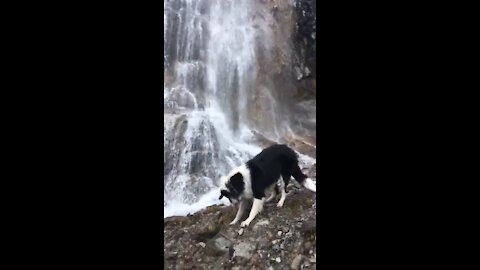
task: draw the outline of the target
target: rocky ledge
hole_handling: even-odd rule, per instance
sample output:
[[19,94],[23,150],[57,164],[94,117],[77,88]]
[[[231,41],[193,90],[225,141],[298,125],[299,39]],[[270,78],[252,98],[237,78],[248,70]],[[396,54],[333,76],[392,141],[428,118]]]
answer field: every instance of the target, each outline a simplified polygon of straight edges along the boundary
[[241,228],[239,224],[229,225],[236,213],[236,208],[232,206],[217,205],[208,207],[192,215],[181,217],[177,216],[164,219],[164,263],[165,269],[306,269],[316,269],[316,199],[315,194],[303,188],[298,188],[296,182],[290,184],[286,201],[282,208],[277,208],[276,203],[279,198],[265,204],[263,212],[258,215],[247,228]]

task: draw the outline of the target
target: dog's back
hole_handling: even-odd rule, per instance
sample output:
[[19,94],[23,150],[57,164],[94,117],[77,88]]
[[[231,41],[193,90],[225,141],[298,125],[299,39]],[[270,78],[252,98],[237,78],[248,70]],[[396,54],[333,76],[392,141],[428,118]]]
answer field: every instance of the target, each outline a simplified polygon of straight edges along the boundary
[[[262,184],[258,183],[251,183],[254,185],[261,185],[261,188],[267,187],[274,183],[282,176],[285,183],[285,189],[291,176],[292,176],[300,183],[305,186],[306,185],[305,181],[308,177],[303,174],[298,165],[298,157],[294,150],[283,144],[275,144],[265,149],[247,163],[247,164],[252,171],[252,181],[257,181],[261,180]],[[310,184],[307,188],[311,189]]]

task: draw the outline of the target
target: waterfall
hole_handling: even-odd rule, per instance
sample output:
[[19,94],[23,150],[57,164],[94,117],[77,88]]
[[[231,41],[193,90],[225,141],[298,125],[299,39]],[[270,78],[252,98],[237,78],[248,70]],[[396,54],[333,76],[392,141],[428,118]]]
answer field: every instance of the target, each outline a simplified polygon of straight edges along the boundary
[[[276,124],[281,123],[287,118],[281,116],[282,112],[277,109],[275,97],[269,90],[263,91],[258,99],[263,98],[265,110],[260,115],[251,108],[252,97],[259,94],[254,89],[272,88],[265,84],[259,86],[257,82],[266,79],[258,77],[261,67],[260,59],[270,59],[274,38],[268,22],[273,20],[270,15],[262,11],[262,1],[254,0],[173,0],[164,2],[164,194],[165,215],[180,214],[196,210],[209,204],[218,203],[218,195],[216,191],[221,176],[260,152],[262,148],[255,140],[252,128],[258,129],[258,118],[274,127],[269,134],[278,139],[279,132]],[[263,53],[258,56],[259,47]]]

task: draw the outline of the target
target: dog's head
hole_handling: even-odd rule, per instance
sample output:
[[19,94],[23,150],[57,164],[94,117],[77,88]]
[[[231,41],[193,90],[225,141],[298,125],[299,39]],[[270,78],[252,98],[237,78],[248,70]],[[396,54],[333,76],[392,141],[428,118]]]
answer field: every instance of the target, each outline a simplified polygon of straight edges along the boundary
[[240,198],[244,190],[244,178],[241,172],[234,172],[232,176],[222,177],[222,184],[220,190],[220,194],[221,192],[219,199],[221,199],[225,197],[233,204],[237,203],[241,198]]

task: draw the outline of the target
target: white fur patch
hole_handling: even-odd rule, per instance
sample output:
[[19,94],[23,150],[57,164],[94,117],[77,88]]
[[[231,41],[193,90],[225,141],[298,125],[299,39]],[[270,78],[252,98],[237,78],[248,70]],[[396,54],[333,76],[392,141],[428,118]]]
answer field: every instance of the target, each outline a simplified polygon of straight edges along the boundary
[[234,219],[230,224],[231,225],[235,224],[236,223],[240,220],[244,213],[247,208],[248,204],[246,200],[241,200],[239,206],[237,213]]
[[286,197],[286,193],[284,189],[285,188],[282,188],[281,193],[281,198],[277,204],[277,207],[280,208],[282,207],[285,201]]
[[314,182],[309,178],[308,178],[303,182],[303,186],[310,190],[314,192],[316,192],[316,186]]

